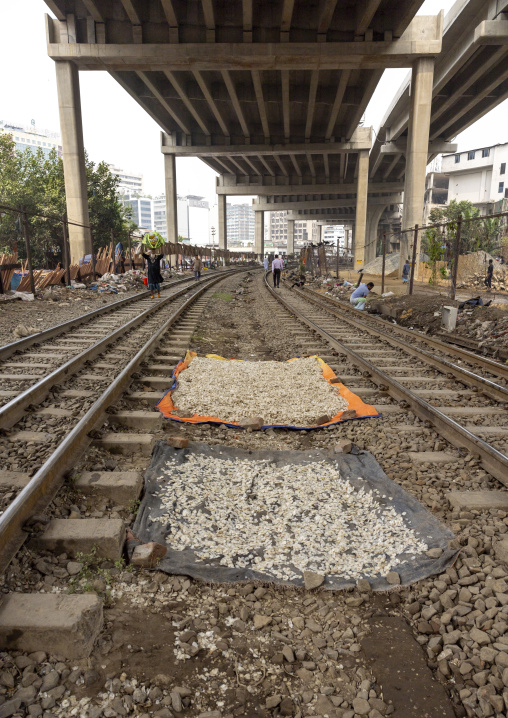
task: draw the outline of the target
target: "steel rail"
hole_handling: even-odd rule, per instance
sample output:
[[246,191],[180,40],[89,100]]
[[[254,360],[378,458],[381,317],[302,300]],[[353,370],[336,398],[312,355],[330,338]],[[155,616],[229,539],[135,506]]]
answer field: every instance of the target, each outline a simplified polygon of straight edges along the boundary
[[[113,343],[127,332],[141,323],[147,317],[187,292],[190,287],[185,287],[152,305],[147,309],[140,313],[105,337],[85,349],[52,371],[27,389],[20,393],[7,403],[0,407],[0,429],[6,430],[12,427],[23,415],[28,406],[41,403],[54,385],[76,373],[84,364],[103,352],[108,345]],[[222,276],[229,276],[230,269],[227,274],[223,272]],[[201,282],[207,282],[204,278]]]
[[[421,334],[403,327],[390,324],[389,326],[392,331],[411,338],[412,340],[416,339],[448,354],[478,365],[496,375],[508,379],[508,367],[496,361],[467,350],[451,346],[445,342],[430,336]],[[317,295],[326,301],[338,306],[347,313],[351,313],[356,311],[353,307],[333,297],[320,295],[312,289],[304,288],[302,293],[312,295]],[[382,319],[376,316],[369,314],[367,318],[377,324],[386,326],[386,322]]]
[[508,403],[508,389],[455,364],[434,355],[422,348],[413,348],[403,341],[382,330],[370,326],[362,320],[343,315],[339,310],[329,306],[318,297],[308,296],[299,290],[292,290],[306,300],[322,308],[333,316],[337,317],[355,327],[385,341],[392,346],[402,349],[406,353],[417,358],[423,357],[424,361],[442,373],[454,376],[457,380],[472,386],[488,397],[496,401]]
[[27,534],[23,529],[27,521],[34,515],[42,511],[54,497],[66,473],[75,466],[77,457],[92,442],[88,434],[98,427],[105,418],[107,408],[116,402],[129,386],[133,379],[132,375],[136,372],[146,356],[150,354],[164,334],[179,318],[204,292],[227,276],[244,271],[253,271],[249,269],[233,270],[226,275],[206,279],[196,293],[182,304],[141,348],[69,433],[7,508],[0,518],[0,572],[5,571],[16,552],[25,541]]
[[345,355],[355,362],[357,366],[362,367],[375,382],[386,386],[388,394],[398,401],[405,401],[417,417],[424,421],[429,422],[440,435],[457,448],[467,450],[471,455],[479,457],[483,467],[503,484],[508,486],[508,457],[476,436],[439,410],[426,402],[420,397],[375,366],[356,352],[340,342],[327,331],[311,320],[270,288],[265,276],[265,283],[268,290],[288,311],[324,339],[339,353]]
[[[54,338],[66,332],[70,329],[87,323],[92,319],[101,315],[106,314],[119,308],[150,296],[150,290],[147,290],[133,296],[122,299],[79,316],[30,336],[2,346],[0,348],[0,360],[5,360],[15,353]],[[183,282],[191,281],[192,277],[186,277],[162,285],[162,289],[166,290]]]

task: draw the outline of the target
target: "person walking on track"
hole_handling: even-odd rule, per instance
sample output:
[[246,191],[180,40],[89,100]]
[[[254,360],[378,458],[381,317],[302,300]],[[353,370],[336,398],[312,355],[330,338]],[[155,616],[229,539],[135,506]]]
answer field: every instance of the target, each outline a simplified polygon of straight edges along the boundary
[[264,268],[265,272],[268,271],[269,261],[268,256],[265,256],[264,261]]
[[281,272],[283,268],[283,261],[277,254],[272,262],[272,268],[273,280],[274,288],[279,288],[280,282]]
[[194,277],[196,281],[200,279],[201,273],[201,271],[203,267],[203,263],[200,257],[198,255],[194,260],[193,266],[194,272]]

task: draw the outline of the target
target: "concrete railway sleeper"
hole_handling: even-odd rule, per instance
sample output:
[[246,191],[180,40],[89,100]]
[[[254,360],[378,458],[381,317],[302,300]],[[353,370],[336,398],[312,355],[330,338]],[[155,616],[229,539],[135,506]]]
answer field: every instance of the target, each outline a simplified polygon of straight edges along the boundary
[[[362,344],[359,340],[365,339],[365,331],[346,329],[344,323],[338,324],[336,318],[328,319],[321,314],[323,309],[330,315],[328,308],[320,306],[321,313],[316,311],[308,299],[293,295],[290,300],[285,296],[285,290],[274,291],[266,282],[266,287],[289,312],[295,316],[338,354],[347,356],[356,368],[363,370],[363,376],[378,385],[379,391],[404,404],[419,418],[430,425],[444,438],[457,448],[468,451],[472,456],[479,456],[485,469],[503,484],[508,486],[508,457],[492,445],[475,435],[474,431],[499,436],[506,439],[506,427],[483,427],[479,430],[475,427],[463,426],[446,414],[446,406],[438,409],[418,394],[424,393],[419,389],[413,391],[397,380],[396,372],[415,368],[414,354],[403,356],[402,351],[394,357],[390,347],[373,346],[371,341]],[[421,360],[423,367],[417,369],[427,381],[433,382],[425,374],[429,369],[426,356],[422,355]],[[434,399],[439,397],[439,390],[433,389],[427,393]],[[461,381],[467,384],[468,380],[465,374]],[[405,377],[408,382],[413,381],[414,377]],[[377,407],[382,411],[383,407],[376,402]],[[502,418],[505,413],[503,408]]]
[[[73,329],[85,325],[97,318],[127,307],[131,304],[150,298],[150,290],[146,290],[136,295],[122,299],[59,324],[37,333],[10,343],[0,347],[0,360],[3,362],[11,356],[34,346],[39,347],[42,343],[53,339],[59,336],[68,334]],[[164,283],[161,287],[162,292],[166,290],[185,283],[193,281],[191,277],[186,277]],[[87,325],[85,329],[91,329]]]
[[[381,328],[385,333],[406,337],[407,341],[412,342],[416,341],[430,348],[437,350],[440,354],[458,359],[474,367],[476,372],[483,370],[492,376],[508,381],[508,366],[497,361],[486,357],[480,354],[447,343],[430,335],[426,335],[420,332],[390,323],[373,314],[363,313],[361,320],[363,326],[368,325]],[[342,316],[348,315],[358,321],[358,312],[348,302],[344,302],[337,299],[317,292],[308,288],[298,291],[301,295],[310,298],[318,299],[323,303],[342,312]]]
[[[3,482],[22,489],[0,517],[0,571],[4,571],[27,535],[23,528],[31,518],[44,510],[58,490],[64,476],[76,463],[79,456],[92,443],[94,430],[101,426],[106,417],[113,430],[97,440],[102,447],[113,451],[130,453],[135,449],[144,454],[150,453],[153,445],[153,437],[147,434],[122,434],[122,428],[142,425],[149,428],[163,420],[158,413],[130,411],[107,414],[107,410],[120,399],[134,381],[159,389],[159,392],[142,392],[143,400],[153,394],[160,398],[162,389],[168,387],[168,375],[174,364],[184,354],[202,307],[202,295],[226,277],[246,270],[232,270],[228,273],[222,272],[201,282],[193,295],[177,303],[169,317],[160,325],[160,316],[171,297],[155,305],[145,316],[145,325],[135,322],[128,333],[122,328],[122,337],[116,336],[117,343],[84,374],[74,376],[67,383],[56,388],[48,406],[33,414],[27,413],[19,424],[33,417],[44,422],[52,419],[56,427],[51,436],[45,432],[27,432],[19,429],[8,437],[18,444],[23,441],[36,446],[40,440],[41,454],[36,453],[34,464],[42,464],[31,478],[15,471],[4,471]],[[169,330],[173,330],[171,337],[172,354],[159,353],[159,359],[169,362],[165,367],[165,378],[148,376],[142,379],[139,369]],[[83,527],[91,545],[100,538],[102,528],[98,525]],[[76,419],[68,409],[69,402],[82,401],[81,410],[84,414]],[[113,543],[118,540],[120,528],[118,523],[113,530]],[[121,371],[117,371],[117,363],[126,362]],[[91,384],[95,387],[92,391],[82,388]],[[111,525],[105,528],[107,536],[111,534]],[[59,546],[66,537],[58,536]],[[93,351],[94,358],[101,352]],[[140,488],[140,482],[136,479],[135,484]],[[138,326],[135,335],[131,330]],[[130,398],[136,400],[136,392]],[[72,528],[72,522],[65,528]],[[58,526],[53,530],[58,534]],[[116,363],[107,363],[105,359]]]
[[[52,387],[71,376],[81,369],[85,363],[100,355],[105,348],[116,341],[133,328],[140,325],[150,316],[161,308],[181,297],[196,285],[196,281],[187,279],[183,288],[174,290],[173,286],[182,284],[182,279],[166,288],[172,290],[155,303],[147,299],[124,313],[115,312],[111,319],[111,323],[98,325],[95,321],[85,336],[78,335],[74,332],[64,338],[62,346],[55,346],[53,337],[48,348],[44,344],[35,352],[30,354],[30,358],[44,360],[43,363],[24,364],[24,354],[20,357],[21,363],[12,362],[12,366],[23,369],[27,366],[33,366],[44,372],[39,379],[36,374],[30,375],[21,375],[30,384],[27,389],[3,391],[4,394],[13,395],[0,409],[0,429],[9,429],[20,419],[28,406],[38,404],[45,398]],[[3,387],[8,382],[16,382],[16,374],[0,374],[0,383]],[[62,363],[62,352],[66,357],[68,348],[72,356]],[[3,363],[3,367],[8,367],[10,363]],[[46,353],[52,349],[52,354]],[[102,338],[96,339],[102,334]]]

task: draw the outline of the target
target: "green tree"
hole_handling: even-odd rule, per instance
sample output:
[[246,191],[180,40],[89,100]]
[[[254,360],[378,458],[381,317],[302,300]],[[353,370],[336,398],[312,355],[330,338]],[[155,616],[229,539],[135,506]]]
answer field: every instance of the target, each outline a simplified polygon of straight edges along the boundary
[[472,252],[480,250],[491,252],[497,247],[499,234],[499,218],[481,217],[479,209],[469,201],[459,201],[453,200],[445,207],[436,207],[429,213],[429,224],[453,223],[443,230],[447,240],[451,241],[455,236],[455,229],[458,218],[462,216],[461,239],[461,253]]
[[[10,135],[0,135],[0,203],[25,211],[28,217],[30,238],[34,267],[43,267],[60,260],[63,240],[63,229],[60,219],[65,211],[65,188],[62,160],[53,149],[47,158],[39,147],[34,153],[28,149],[21,153],[15,153],[15,145]],[[118,200],[118,178],[112,174],[104,162],[95,164],[85,155],[85,161],[90,219],[95,249],[109,245],[112,240],[111,230],[115,241],[126,239],[128,230],[136,228],[125,208]],[[17,240],[18,253],[21,259],[25,258],[24,242],[20,242],[16,225],[18,215],[6,212],[0,225],[0,246],[12,251]]]

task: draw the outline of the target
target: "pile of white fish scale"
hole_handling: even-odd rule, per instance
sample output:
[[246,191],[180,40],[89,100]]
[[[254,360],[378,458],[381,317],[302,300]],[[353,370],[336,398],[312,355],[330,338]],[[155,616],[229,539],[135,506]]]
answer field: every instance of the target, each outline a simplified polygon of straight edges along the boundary
[[427,551],[427,545],[417,537],[391,505],[381,505],[377,498],[388,501],[392,498],[356,488],[348,481],[341,479],[339,470],[325,461],[278,466],[269,461],[233,460],[189,454],[184,463],[177,465],[168,461],[160,479],[160,489],[157,494],[165,514],[154,519],[170,527],[166,540],[172,550],[192,549],[203,563],[235,568],[249,568],[282,580],[300,579],[304,570],[351,579],[384,575],[406,560],[414,560],[417,554]]
[[200,415],[218,417],[229,422],[234,422],[243,417],[262,417],[265,424],[311,425],[319,417],[325,415],[332,417],[348,408],[347,402],[339,395],[337,390],[324,379],[319,361],[312,357],[285,362],[268,361],[264,362],[232,361],[195,357],[187,369],[179,374],[176,388],[172,395],[173,403],[178,410]]

